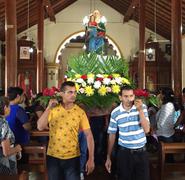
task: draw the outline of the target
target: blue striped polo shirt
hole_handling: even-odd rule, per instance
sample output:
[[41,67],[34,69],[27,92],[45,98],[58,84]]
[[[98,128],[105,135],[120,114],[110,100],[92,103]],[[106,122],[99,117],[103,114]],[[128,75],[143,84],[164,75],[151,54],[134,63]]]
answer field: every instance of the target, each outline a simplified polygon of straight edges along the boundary
[[[119,129],[119,135],[118,144],[123,147],[125,147],[131,149],[135,149],[140,148],[144,146],[146,142],[146,138],[145,133],[141,125],[140,124],[139,112],[137,110],[135,105],[133,105],[131,109],[128,111],[126,111],[123,107],[121,102],[120,106],[117,107],[112,111],[109,125],[108,129],[108,133],[111,134],[115,134]],[[149,121],[147,109],[146,105],[143,104],[143,108],[144,114],[147,120]]]

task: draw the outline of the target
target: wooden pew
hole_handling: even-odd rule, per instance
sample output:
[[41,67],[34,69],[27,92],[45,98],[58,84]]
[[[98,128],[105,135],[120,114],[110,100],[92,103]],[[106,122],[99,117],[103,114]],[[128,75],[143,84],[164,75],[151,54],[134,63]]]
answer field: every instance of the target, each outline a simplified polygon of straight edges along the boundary
[[32,130],[30,133],[31,138],[32,137],[36,137],[49,136],[49,131],[47,130],[42,131],[36,130]]
[[185,162],[179,162],[169,163],[165,162],[165,155],[168,154],[185,154],[185,143],[167,143],[161,142],[159,157],[159,161],[160,175],[160,180],[164,180],[165,176],[166,173],[175,171],[179,171],[184,172],[185,168]]
[[46,160],[46,146],[42,145],[27,145],[22,147],[23,149],[22,153],[28,154],[29,155],[28,160],[28,165],[26,166],[24,166],[24,170],[28,171],[29,172],[31,171],[40,172],[44,174],[44,180],[45,180],[49,179],[47,177]]
[[1,175],[0,173],[0,180],[29,180],[28,173],[29,172],[23,171],[19,172],[18,174],[14,175]]

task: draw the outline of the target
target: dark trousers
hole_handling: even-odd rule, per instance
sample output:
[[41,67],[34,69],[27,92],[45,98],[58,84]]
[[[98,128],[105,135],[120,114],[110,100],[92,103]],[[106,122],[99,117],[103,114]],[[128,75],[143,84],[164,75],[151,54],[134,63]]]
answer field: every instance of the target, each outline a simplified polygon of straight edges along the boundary
[[95,144],[95,150],[94,154],[95,160],[95,165],[98,166],[103,164],[104,160],[104,151],[106,150],[105,145],[106,141],[104,135],[105,116],[99,116],[95,117],[91,117],[90,119],[90,123],[91,129],[93,136]]
[[62,160],[51,156],[47,156],[47,161],[48,179],[51,180],[80,180],[80,162],[79,157],[75,158],[68,159]]
[[149,180],[149,163],[147,153],[146,151],[138,152],[133,152],[128,149],[123,149],[119,148],[117,156],[117,166],[118,180]]

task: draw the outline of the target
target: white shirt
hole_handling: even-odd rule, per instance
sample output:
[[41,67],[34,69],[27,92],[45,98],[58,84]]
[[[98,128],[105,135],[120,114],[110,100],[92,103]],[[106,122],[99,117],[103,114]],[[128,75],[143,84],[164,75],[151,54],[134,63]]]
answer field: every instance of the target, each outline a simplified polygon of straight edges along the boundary
[[161,136],[168,137],[172,136],[175,132],[174,127],[174,121],[175,109],[173,103],[169,102],[161,106],[161,109],[157,112],[156,116],[157,126],[157,130],[156,132],[157,136]]

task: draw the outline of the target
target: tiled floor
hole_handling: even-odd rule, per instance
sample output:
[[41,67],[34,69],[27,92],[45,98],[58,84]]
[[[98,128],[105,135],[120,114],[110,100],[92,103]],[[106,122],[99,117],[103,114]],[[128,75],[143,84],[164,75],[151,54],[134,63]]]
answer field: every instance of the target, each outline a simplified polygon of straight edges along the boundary
[[[116,178],[111,176],[111,175],[107,173],[104,166],[103,165],[100,167],[96,167],[93,173],[88,176],[85,177],[85,180],[116,180]],[[183,173],[177,172],[172,172],[166,175],[165,178],[166,176],[165,180],[185,180],[185,170]],[[151,163],[150,164],[150,180],[159,180],[159,171],[157,167],[157,163]],[[29,173],[29,180],[44,180],[43,176],[41,174],[35,173]],[[158,157],[155,153],[155,155],[152,154],[151,156],[151,153],[149,157],[150,161],[151,162],[157,162],[156,159]]]

